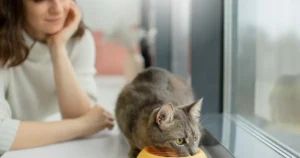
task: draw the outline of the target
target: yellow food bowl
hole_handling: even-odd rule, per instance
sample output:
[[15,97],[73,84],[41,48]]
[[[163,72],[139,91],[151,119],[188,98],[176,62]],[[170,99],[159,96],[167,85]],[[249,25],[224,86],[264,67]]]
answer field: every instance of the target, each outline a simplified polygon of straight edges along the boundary
[[[151,149],[147,147],[143,149],[139,154],[137,158],[169,158],[171,157],[167,157],[159,156],[155,155],[150,152],[151,150]],[[194,156],[180,157],[175,157],[178,158],[207,158],[207,157],[203,151],[199,148],[197,154],[193,155]]]

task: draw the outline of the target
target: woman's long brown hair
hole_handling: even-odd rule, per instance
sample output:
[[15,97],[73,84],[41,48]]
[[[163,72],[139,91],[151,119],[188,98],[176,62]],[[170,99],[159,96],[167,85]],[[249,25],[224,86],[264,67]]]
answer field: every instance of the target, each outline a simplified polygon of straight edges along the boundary
[[[25,44],[22,34],[25,18],[24,13],[24,7],[23,0],[0,0],[0,67],[4,66],[11,67],[17,66],[23,63],[27,58],[29,54],[29,48]],[[82,21],[81,21],[78,29],[72,37],[80,37],[84,34],[85,26]]]

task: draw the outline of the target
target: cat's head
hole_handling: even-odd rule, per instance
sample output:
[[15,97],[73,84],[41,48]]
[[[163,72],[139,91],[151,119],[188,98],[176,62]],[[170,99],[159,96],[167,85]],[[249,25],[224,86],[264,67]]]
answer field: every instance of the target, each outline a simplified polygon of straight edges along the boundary
[[148,125],[149,141],[152,147],[154,147],[157,149],[170,149],[176,152],[180,156],[188,156],[196,154],[198,149],[199,142],[201,137],[201,133],[199,129],[200,120],[200,113],[203,99],[196,102],[189,105],[176,106],[176,107],[171,104],[166,104],[159,108],[154,110],[151,114]]

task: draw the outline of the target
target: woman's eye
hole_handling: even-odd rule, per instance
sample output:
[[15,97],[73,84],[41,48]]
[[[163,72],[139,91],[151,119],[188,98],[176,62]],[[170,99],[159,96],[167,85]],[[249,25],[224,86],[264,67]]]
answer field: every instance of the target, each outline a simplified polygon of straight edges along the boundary
[[41,2],[46,0],[32,0],[36,3],[37,3]]
[[179,145],[183,145],[184,143],[184,138],[180,138],[176,140],[176,143]]

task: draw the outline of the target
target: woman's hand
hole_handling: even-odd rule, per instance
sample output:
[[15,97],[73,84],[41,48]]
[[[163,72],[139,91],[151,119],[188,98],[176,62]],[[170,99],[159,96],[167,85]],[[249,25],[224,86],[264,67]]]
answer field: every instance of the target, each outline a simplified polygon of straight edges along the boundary
[[97,105],[84,115],[80,117],[72,119],[66,119],[61,121],[51,122],[25,122],[21,121],[16,136],[10,150],[26,149],[30,148],[43,146],[71,140],[83,137],[90,136],[106,128],[112,129],[114,125],[114,120],[111,114],[107,112],[102,108]]
[[77,30],[80,22],[82,18],[82,15],[79,8],[75,2],[73,1],[71,1],[69,12],[66,19],[64,26],[64,28],[59,32],[55,34],[48,37],[47,39],[47,43],[50,49],[54,49],[58,47],[65,46],[68,41],[73,35]]
[[108,112],[99,106],[97,105],[95,105],[91,110],[81,117],[78,118],[78,120],[84,129],[83,130],[83,136],[90,136],[98,132],[107,128],[110,130],[114,127],[114,119],[112,115]]

